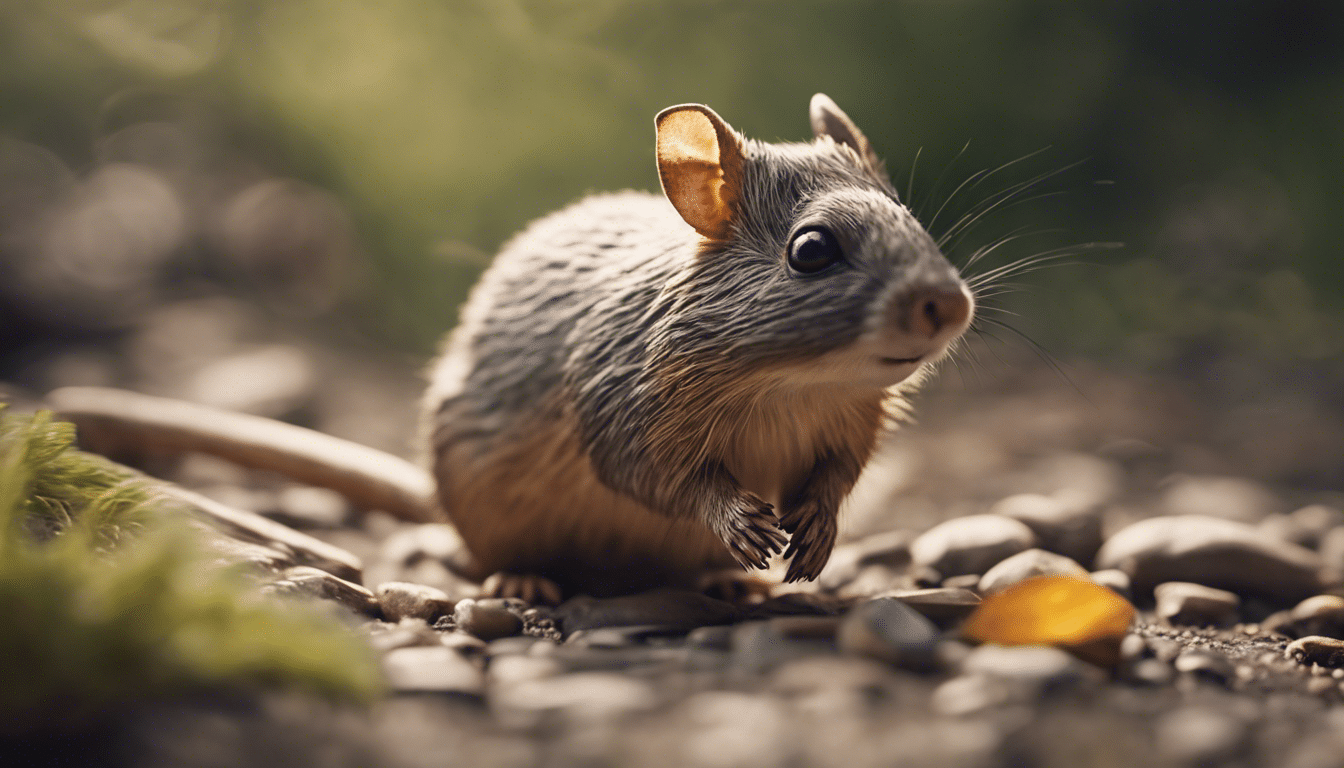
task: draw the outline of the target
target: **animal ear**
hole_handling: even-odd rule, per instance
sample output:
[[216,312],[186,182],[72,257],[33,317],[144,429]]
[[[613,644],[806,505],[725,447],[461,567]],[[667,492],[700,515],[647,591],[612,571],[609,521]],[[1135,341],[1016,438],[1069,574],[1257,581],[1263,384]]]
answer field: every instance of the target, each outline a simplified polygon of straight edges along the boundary
[[828,136],[836,142],[850,147],[881,179],[886,179],[886,172],[883,164],[874,151],[866,137],[846,114],[826,94],[818,93],[812,97],[810,104],[810,121],[815,137]]
[[742,140],[715,112],[703,105],[687,104],[667,108],[656,116],[656,153],[660,179],[665,195],[685,221],[704,237],[721,241],[727,237],[736,212],[741,182],[743,158]]

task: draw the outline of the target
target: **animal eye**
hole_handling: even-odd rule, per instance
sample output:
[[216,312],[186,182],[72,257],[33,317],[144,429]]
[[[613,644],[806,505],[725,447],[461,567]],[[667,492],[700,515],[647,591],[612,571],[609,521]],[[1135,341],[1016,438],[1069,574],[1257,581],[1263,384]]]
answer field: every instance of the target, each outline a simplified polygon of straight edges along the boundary
[[843,254],[834,236],[825,228],[814,228],[805,230],[796,235],[789,246],[788,263],[791,269],[798,273],[808,275],[818,273],[843,259]]

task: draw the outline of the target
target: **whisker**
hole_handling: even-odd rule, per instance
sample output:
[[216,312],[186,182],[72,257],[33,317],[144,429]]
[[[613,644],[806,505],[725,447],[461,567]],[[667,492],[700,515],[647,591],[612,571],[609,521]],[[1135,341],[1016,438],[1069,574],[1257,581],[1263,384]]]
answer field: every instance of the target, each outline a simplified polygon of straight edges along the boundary
[[[969,147],[970,141],[969,139],[957,154],[948,164],[940,175],[929,193],[929,201],[937,198],[938,192],[946,178],[957,162],[962,157]],[[920,209],[916,214],[916,218],[922,221],[924,209],[922,205]]]
[[913,188],[915,176],[915,172],[922,153],[922,146],[917,151],[911,166],[907,186],[905,200],[907,207],[911,204],[913,197]]

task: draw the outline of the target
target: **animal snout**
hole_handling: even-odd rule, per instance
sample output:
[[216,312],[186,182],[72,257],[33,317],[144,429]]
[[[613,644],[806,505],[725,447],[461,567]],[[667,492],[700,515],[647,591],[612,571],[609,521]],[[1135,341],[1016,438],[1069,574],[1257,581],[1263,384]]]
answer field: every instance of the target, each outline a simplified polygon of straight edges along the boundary
[[922,338],[933,339],[944,333],[960,333],[968,323],[973,307],[969,293],[960,285],[919,288],[912,292],[906,306],[907,316],[904,323],[911,333]]

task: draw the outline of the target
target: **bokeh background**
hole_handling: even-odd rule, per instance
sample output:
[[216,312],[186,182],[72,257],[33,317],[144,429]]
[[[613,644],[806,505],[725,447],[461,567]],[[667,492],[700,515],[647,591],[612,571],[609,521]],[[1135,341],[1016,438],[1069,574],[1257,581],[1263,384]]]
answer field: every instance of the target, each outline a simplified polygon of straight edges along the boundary
[[[807,139],[806,101],[817,90],[830,94],[870,136],[912,206],[936,235],[1002,199],[949,247],[955,261],[1011,232],[1022,234],[981,262],[985,269],[1062,248],[1069,257],[1012,281],[1023,290],[997,299],[1019,330],[1061,363],[1180,383],[1229,436],[1267,429],[1313,437],[1294,452],[1271,451],[1252,472],[1320,487],[1340,486],[1344,374],[1344,5],[1328,0],[1057,1],[1005,0],[750,2],[707,0],[0,0],[0,380],[36,393],[66,383],[117,384],[295,419],[402,451],[407,407],[419,386],[414,377],[492,252],[526,222],[594,190],[655,188],[652,115],[675,102],[706,102],[746,135],[767,140]],[[970,373],[1032,361],[1032,344],[999,328]]]

